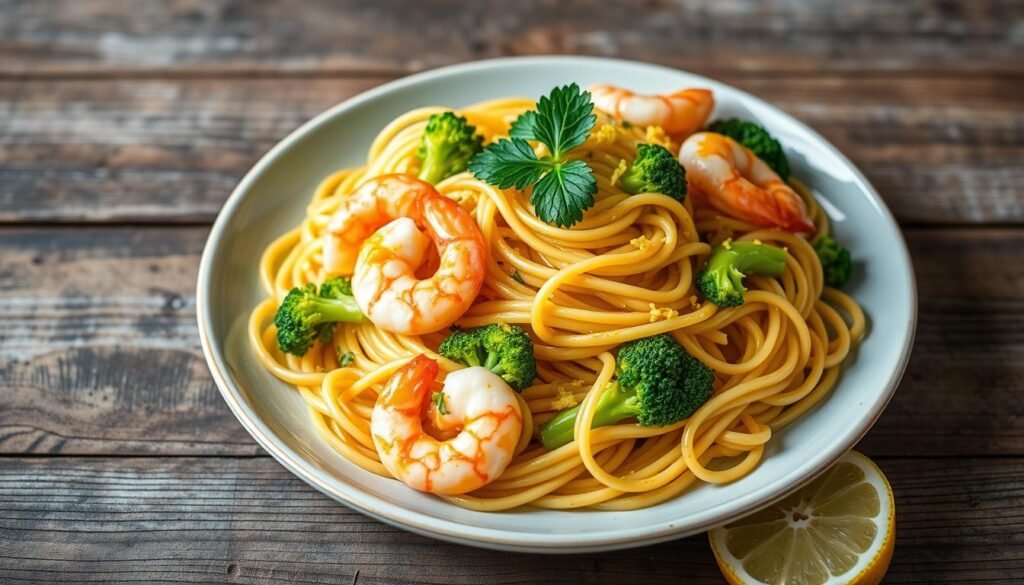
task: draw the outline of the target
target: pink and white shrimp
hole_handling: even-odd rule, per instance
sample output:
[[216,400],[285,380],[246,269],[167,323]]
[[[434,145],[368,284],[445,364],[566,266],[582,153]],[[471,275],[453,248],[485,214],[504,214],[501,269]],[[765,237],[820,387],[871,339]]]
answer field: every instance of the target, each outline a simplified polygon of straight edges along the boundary
[[682,143],[678,159],[685,169],[688,182],[698,190],[712,207],[728,215],[762,226],[778,228],[793,232],[812,232],[815,228],[802,198],[764,162],[748,149],[729,137],[712,132],[702,132],[691,136]]
[[[485,368],[477,366],[456,371],[447,375],[440,396],[431,395],[439,369],[437,362],[421,354],[394,373],[379,396],[371,416],[371,434],[382,463],[393,476],[417,490],[444,495],[463,494],[477,489],[496,479],[511,461],[522,430],[522,412],[514,391],[502,379]],[[438,439],[424,431],[423,418],[428,418],[437,433],[458,434],[447,440]]]
[[706,89],[683,89],[670,94],[660,95],[641,95],[627,89],[607,84],[595,84],[588,88],[596,108],[617,118],[638,126],[660,126],[666,133],[677,138],[684,137],[696,131],[705,125],[714,106],[714,98],[712,92]]
[[[470,215],[454,201],[438,193],[432,185],[409,176],[393,174],[370,179],[343,202],[329,223],[323,242],[324,268],[327,273],[352,273],[353,296],[366,317],[381,329],[405,335],[421,335],[448,327],[468,309],[481,289],[485,272],[486,249],[482,233]],[[431,243],[437,251],[438,267],[428,279],[416,275],[431,258],[429,251]]]

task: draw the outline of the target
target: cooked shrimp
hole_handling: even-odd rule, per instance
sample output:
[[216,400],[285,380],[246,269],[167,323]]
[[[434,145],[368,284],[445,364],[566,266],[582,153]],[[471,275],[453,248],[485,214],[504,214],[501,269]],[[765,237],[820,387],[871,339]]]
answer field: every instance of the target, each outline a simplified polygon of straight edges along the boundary
[[[515,393],[502,379],[485,368],[476,366],[447,374],[440,397],[430,395],[439,369],[437,362],[421,354],[394,373],[379,396],[371,416],[371,434],[382,463],[392,475],[416,490],[445,495],[463,494],[484,486],[499,476],[511,460],[522,430],[522,414]],[[423,430],[423,417],[428,408],[432,426],[440,433],[457,433],[454,437],[441,441]]]
[[[427,334],[449,326],[467,310],[480,290],[485,272],[486,250],[482,234],[470,215],[454,201],[438,193],[432,185],[406,175],[385,175],[369,180],[341,204],[328,226],[324,241],[324,267],[329,273],[352,273],[353,296],[366,317],[381,329],[407,335]],[[429,278],[422,279],[416,276],[430,258],[429,249],[432,242],[436,248],[439,266]]]
[[606,84],[596,84],[589,87],[595,107],[617,118],[639,126],[660,126],[668,134],[677,137],[684,137],[704,126],[714,106],[714,100],[712,92],[706,89],[686,89],[664,95],[642,95],[623,88]]
[[772,169],[749,150],[729,137],[709,132],[691,135],[681,146],[679,159],[686,171],[688,181],[702,193],[710,205],[723,213],[762,226],[775,227],[794,232],[812,232],[815,227],[809,216],[804,201]]

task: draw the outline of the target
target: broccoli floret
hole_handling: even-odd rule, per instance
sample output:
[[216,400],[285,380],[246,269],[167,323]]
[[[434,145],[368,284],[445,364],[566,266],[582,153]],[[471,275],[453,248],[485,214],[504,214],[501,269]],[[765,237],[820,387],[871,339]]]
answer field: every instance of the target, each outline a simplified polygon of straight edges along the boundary
[[714,122],[708,127],[710,131],[728,136],[752,151],[755,155],[767,164],[784,180],[790,176],[790,169],[788,160],[780,143],[762,127],[752,122],[738,119],[729,119]]
[[502,378],[515,390],[519,392],[531,385],[536,377],[536,362],[533,355],[533,342],[520,326],[503,324],[493,324],[473,330],[457,330],[442,342],[438,351],[440,355],[468,366],[483,366]]
[[[615,424],[634,417],[642,426],[661,426],[673,424],[690,416],[711,396],[715,376],[710,368],[693,357],[669,335],[663,334],[630,342],[620,348],[616,361],[616,379],[605,387],[595,408],[592,428]],[[547,449],[554,449],[574,440],[574,429],[580,406],[559,413],[540,428],[540,437]]]
[[466,119],[449,111],[431,116],[425,129],[417,155],[422,162],[419,178],[427,182],[435,184],[448,177],[465,170],[474,156],[482,150],[482,137],[475,133],[476,128],[468,123]]
[[323,282],[318,292],[315,284],[310,283],[292,289],[284,298],[275,316],[274,322],[277,328],[277,342],[282,351],[300,356],[305,354],[314,341],[325,341],[331,338],[334,324],[338,322],[362,322],[364,317],[351,294],[351,284],[348,278],[339,277]]
[[351,279],[347,277],[339,276],[327,280],[320,284],[319,295],[323,297],[335,299],[352,296],[352,290]]
[[627,192],[632,194],[643,193],[662,193],[682,202],[685,197],[687,187],[684,168],[670,151],[662,146],[654,144],[639,144],[637,148],[637,156],[621,178],[620,185]]
[[825,284],[831,287],[837,288],[841,287],[848,281],[851,274],[852,264],[850,252],[834,238],[826,235],[813,242],[813,247],[822,265]]
[[721,307],[736,307],[743,304],[746,290],[741,280],[748,274],[771,276],[780,276],[785,270],[786,251],[776,247],[752,242],[731,242],[714,248],[703,270],[698,277],[697,286],[706,299]]

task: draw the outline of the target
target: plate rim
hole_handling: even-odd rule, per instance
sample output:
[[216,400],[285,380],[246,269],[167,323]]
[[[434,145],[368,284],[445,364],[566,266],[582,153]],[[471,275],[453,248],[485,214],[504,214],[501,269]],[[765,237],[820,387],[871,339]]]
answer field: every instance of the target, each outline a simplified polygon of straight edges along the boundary
[[[378,521],[419,534],[451,542],[500,550],[540,553],[575,553],[639,547],[699,533],[745,515],[780,500],[814,479],[855,445],[872,428],[891,399],[905,371],[916,334],[917,314],[917,287],[910,255],[897,221],[869,181],[845,155],[812,128],[771,103],[734,86],[684,70],[631,60],[588,56],[540,55],[477,60],[433,69],[389,81],[332,106],[295,129],[266,152],[240,180],[219,211],[203,249],[197,277],[196,306],[199,335],[204,357],[221,395],[236,418],[261,447],[289,471],[325,495]],[[773,483],[729,501],[729,512],[721,512],[722,504],[706,508],[686,523],[670,520],[637,528],[576,534],[544,534],[516,532],[469,525],[425,515],[366,492],[314,466],[278,438],[247,403],[228,376],[223,347],[214,347],[211,340],[210,289],[212,263],[222,237],[251,186],[277,158],[319,125],[342,112],[367,103],[396,90],[421,83],[488,69],[536,65],[568,66],[582,64],[624,66],[646,70],[656,75],[683,73],[710,84],[726,86],[744,101],[752,101],[805,131],[851,173],[854,183],[878,211],[896,238],[896,252],[906,270],[909,318],[902,332],[904,337],[896,367],[889,373],[885,389],[871,405],[858,431],[831,446],[810,469],[797,468]]]

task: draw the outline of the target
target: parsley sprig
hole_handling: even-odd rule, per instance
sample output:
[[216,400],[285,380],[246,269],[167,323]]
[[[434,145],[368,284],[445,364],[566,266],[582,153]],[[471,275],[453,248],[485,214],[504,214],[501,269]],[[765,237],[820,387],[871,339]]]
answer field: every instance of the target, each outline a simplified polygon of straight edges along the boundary
[[355,360],[355,356],[354,352],[348,351],[343,353],[336,348],[337,357],[340,367],[347,367]]
[[[535,111],[524,112],[511,126],[509,138],[492,143],[474,158],[468,167],[478,179],[503,189],[511,188],[524,189],[532,184],[531,201],[540,220],[562,227],[569,227],[582,220],[584,211],[593,206],[597,185],[591,168],[583,160],[568,160],[567,153],[585,142],[596,121],[589,92],[582,91],[576,83],[556,88],[548,95],[540,98]],[[542,157],[537,156],[528,140],[535,140],[547,146],[548,154]]]
[[446,397],[443,391],[439,391],[431,394],[431,400],[434,404],[438,413],[442,415],[446,415],[449,414],[446,403]]

